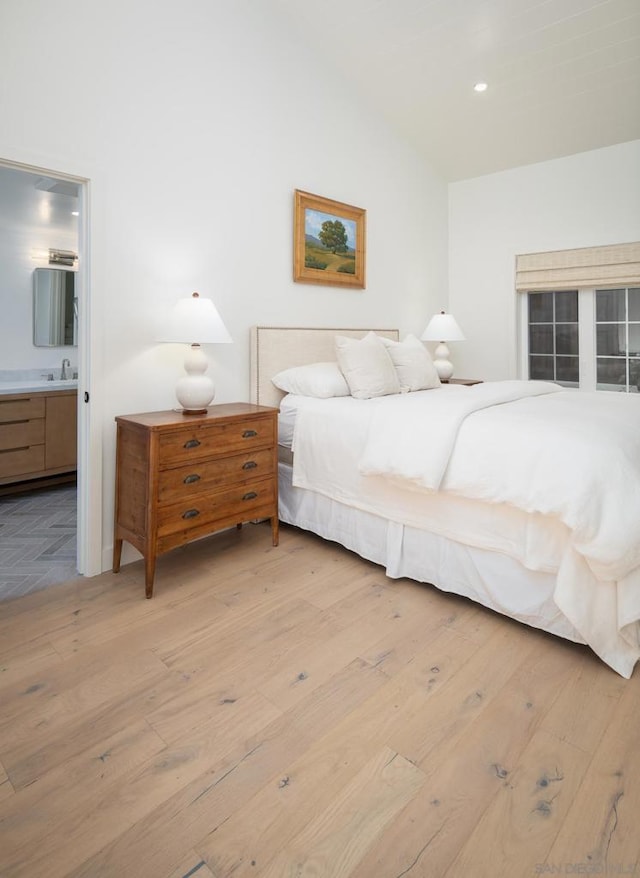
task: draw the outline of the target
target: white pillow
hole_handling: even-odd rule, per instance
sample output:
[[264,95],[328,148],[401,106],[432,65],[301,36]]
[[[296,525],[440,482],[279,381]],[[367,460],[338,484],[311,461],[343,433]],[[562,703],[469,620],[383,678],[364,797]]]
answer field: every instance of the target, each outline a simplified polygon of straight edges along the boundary
[[386,348],[395,367],[402,392],[436,388],[440,386],[441,382],[430,355],[421,341],[413,335],[408,335],[401,343],[382,337],[381,340]]
[[343,336],[335,336],[335,347],[338,364],[345,378],[352,396],[359,399],[365,399],[399,393],[400,386],[394,365],[385,347],[379,337],[372,332],[360,340]]
[[349,388],[336,362],[320,362],[286,369],[282,371],[272,378],[274,385],[285,392],[309,397],[326,398],[349,395]]

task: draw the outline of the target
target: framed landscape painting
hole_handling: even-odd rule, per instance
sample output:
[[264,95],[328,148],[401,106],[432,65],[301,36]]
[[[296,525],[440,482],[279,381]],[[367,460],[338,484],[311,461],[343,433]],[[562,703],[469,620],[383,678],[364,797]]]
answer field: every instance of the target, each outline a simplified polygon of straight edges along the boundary
[[366,210],[299,190],[295,190],[294,231],[294,281],[359,289],[365,289],[365,226]]

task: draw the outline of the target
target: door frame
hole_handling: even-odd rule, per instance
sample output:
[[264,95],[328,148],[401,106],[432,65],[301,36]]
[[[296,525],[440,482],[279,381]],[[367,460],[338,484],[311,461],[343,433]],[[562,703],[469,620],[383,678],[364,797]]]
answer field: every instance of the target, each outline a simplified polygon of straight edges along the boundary
[[46,166],[50,163],[45,159],[43,164],[0,156],[0,166],[15,170],[75,183],[79,186],[78,261],[76,280],[78,288],[78,411],[77,554],[76,561],[78,572],[86,576],[93,576],[102,572],[102,434],[94,390],[97,385],[97,373],[99,366],[95,352],[100,350],[95,328],[97,322],[92,316],[96,309],[92,300],[91,221],[93,208],[92,195],[93,185],[91,176],[76,174]]

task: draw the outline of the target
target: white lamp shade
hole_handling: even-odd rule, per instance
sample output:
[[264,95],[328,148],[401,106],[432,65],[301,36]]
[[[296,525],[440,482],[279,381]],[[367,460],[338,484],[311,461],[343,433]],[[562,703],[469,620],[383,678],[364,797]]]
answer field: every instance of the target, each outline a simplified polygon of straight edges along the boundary
[[165,325],[161,329],[156,341],[193,344],[220,343],[231,343],[232,339],[227,330],[212,300],[195,293],[190,297],[182,298],[173,307]]
[[422,340],[446,342],[447,341],[461,341],[466,339],[453,316],[442,311],[440,313],[433,316],[421,336]]

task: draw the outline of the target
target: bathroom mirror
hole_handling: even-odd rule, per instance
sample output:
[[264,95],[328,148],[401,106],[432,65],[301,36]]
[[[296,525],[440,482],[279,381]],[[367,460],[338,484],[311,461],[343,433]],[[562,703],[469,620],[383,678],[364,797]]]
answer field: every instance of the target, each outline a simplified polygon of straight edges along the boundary
[[35,346],[75,346],[77,342],[77,332],[75,286],[75,272],[70,270],[37,268],[34,273],[33,342]]

